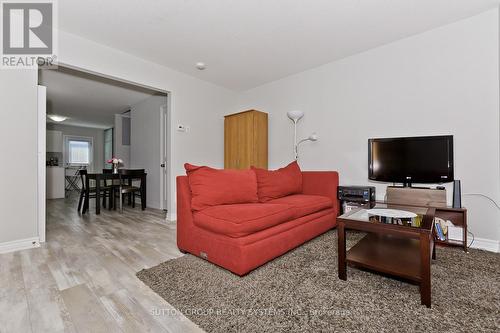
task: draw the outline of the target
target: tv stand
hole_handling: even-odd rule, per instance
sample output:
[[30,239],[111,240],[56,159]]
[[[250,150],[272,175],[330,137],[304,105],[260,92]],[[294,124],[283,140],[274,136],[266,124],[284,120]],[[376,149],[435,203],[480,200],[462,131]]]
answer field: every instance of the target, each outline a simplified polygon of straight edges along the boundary
[[392,186],[387,187],[386,203],[389,204],[395,205],[426,206],[435,208],[435,216],[452,222],[455,226],[463,228],[463,232],[462,241],[451,240],[447,239],[443,241],[435,238],[435,243],[439,245],[450,246],[455,246],[462,247],[465,252],[467,252],[467,210],[464,208],[454,208],[447,206],[445,189],[436,189],[409,187]]

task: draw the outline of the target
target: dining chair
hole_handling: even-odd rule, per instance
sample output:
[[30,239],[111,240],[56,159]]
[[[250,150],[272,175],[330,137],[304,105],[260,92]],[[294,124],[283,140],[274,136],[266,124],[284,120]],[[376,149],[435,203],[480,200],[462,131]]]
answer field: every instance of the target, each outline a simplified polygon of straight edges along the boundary
[[[116,209],[115,200],[115,196],[119,196],[119,191],[120,179],[107,179],[104,181],[106,186],[110,186],[111,188],[111,192],[109,200],[109,205],[110,209],[112,208]],[[111,169],[102,169],[104,175],[105,174],[112,174],[113,170]],[[129,195],[129,204],[130,206],[132,201],[131,194],[129,194]],[[119,172],[123,171],[119,168]],[[122,203],[124,199],[123,197],[122,201]]]
[[[86,179],[88,173],[86,169],[81,169],[83,170],[79,170],[79,173],[82,185],[81,188],[79,200],[77,211],[80,211],[82,208],[82,204],[86,202],[92,198],[96,198],[96,186],[89,186],[89,198],[86,198]],[[111,187],[104,184],[104,186],[100,186],[100,191],[103,198],[103,207],[106,207],[106,203],[105,199],[110,197],[111,193]],[[89,207],[84,204],[83,207],[82,213],[85,213]]]
[[[102,171],[103,174],[112,174],[113,170],[111,169],[109,169],[103,168]],[[106,182],[108,181],[107,179]]]
[[65,197],[69,197],[71,191],[81,192],[81,188],[78,183],[80,178],[79,171],[87,168],[84,166],[66,166],[65,169]]
[[[119,187],[120,180],[118,179],[105,179],[104,181],[104,185],[109,187],[111,188],[110,192],[109,201],[109,209],[113,208],[114,204],[114,198],[113,196],[118,194],[119,193],[115,193],[117,188]],[[112,174],[114,170],[105,168],[101,170],[103,174]]]
[[[131,197],[132,208],[135,208],[135,200],[136,194],[140,194],[142,190],[143,186],[142,180],[145,173],[145,169],[120,169],[120,184],[118,190],[119,194],[119,198],[120,212],[123,212],[123,205],[124,199],[123,195],[126,194],[130,195]],[[133,185],[133,181],[140,181],[139,186]]]

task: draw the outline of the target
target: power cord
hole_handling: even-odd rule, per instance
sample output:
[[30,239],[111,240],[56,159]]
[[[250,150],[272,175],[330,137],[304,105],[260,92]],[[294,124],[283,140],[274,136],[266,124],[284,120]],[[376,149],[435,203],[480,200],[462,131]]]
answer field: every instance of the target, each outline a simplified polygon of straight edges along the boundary
[[[462,195],[465,196],[479,196],[485,198],[493,203],[495,207],[499,210],[500,210],[500,206],[495,200],[488,196],[480,193],[466,193]],[[469,243],[468,248],[470,248],[474,242],[475,238],[474,234],[468,230],[467,229],[468,235],[469,233],[472,237],[472,240],[470,244]]]
[[498,210],[500,210],[500,206],[495,200],[488,196],[480,193],[466,193],[462,195],[465,196],[479,196],[485,198],[490,201],[495,205]]
[[473,233],[468,230],[467,229],[467,233],[471,235],[472,236],[472,240],[471,243],[466,247],[471,248],[472,244],[474,243],[475,237]]

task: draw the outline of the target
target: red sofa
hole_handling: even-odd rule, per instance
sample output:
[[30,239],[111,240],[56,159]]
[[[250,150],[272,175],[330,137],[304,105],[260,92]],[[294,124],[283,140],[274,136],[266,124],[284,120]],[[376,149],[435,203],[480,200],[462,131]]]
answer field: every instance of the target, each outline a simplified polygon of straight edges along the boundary
[[331,171],[304,171],[302,175],[302,192],[271,200],[264,203],[259,202],[218,205],[198,210],[192,210],[192,193],[188,176],[177,176],[177,243],[179,250],[198,256],[241,276],[313,238],[335,227],[339,207],[337,197],[338,173]]

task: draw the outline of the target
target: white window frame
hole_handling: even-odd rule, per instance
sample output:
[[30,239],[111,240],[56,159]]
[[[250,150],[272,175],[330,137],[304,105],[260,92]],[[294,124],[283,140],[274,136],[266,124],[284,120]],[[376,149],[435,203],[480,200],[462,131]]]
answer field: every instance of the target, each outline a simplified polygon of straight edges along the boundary
[[[64,155],[63,153],[64,162],[65,166],[86,166],[88,170],[93,170],[94,164],[93,166],[94,160],[93,162],[94,146],[93,137],[76,136],[70,135],[65,135],[63,136],[64,142]],[[89,164],[70,164],[68,160],[69,158],[69,141],[73,141],[71,140],[78,141],[85,141],[90,142],[89,160]]]

